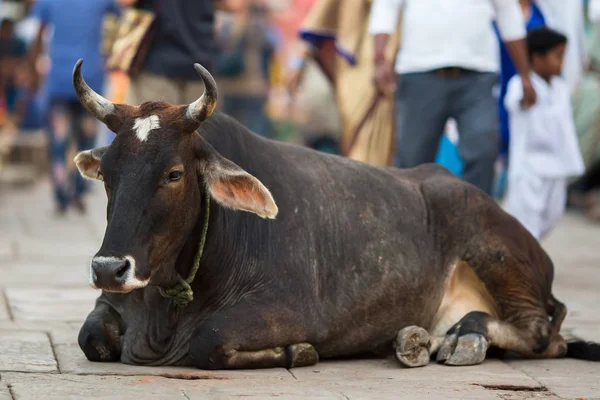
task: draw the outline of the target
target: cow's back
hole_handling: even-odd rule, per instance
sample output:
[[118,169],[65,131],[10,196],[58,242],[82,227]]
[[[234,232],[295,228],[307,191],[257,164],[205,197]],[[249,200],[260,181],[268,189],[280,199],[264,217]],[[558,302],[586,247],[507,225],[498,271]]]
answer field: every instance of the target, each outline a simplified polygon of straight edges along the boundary
[[[259,221],[253,215],[237,214],[237,220],[252,220],[257,239],[253,246],[262,249],[252,253],[262,259],[259,263],[272,278],[273,298],[286,306],[297,309],[299,314],[307,316],[307,324],[315,326],[313,344],[327,339],[318,350],[323,357],[348,352],[344,347],[351,343],[386,344],[397,331],[400,323],[427,325],[441,299],[440,281],[431,276],[444,276],[444,267],[435,248],[434,233],[426,203],[422,194],[421,179],[432,174],[448,175],[445,169],[435,166],[404,170],[374,166],[292,145],[266,140],[247,133],[240,133],[240,137],[224,139],[213,132],[206,139],[221,153],[261,180],[270,190],[280,210],[275,221]],[[348,321],[359,321],[365,329],[348,329]],[[397,310],[396,318],[382,318],[390,315],[390,309]],[[353,348],[359,353],[370,349]]]

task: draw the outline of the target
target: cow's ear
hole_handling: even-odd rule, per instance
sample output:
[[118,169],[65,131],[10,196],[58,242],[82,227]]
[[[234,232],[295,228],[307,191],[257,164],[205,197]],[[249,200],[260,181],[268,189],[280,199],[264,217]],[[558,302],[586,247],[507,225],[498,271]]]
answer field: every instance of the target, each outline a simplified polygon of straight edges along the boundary
[[102,157],[109,147],[107,146],[99,148],[85,151],[78,153],[74,159],[74,161],[81,175],[86,178],[91,179],[103,180],[102,176],[99,172],[100,161]]
[[223,157],[210,146],[207,142],[200,138],[203,143],[199,143],[201,147],[198,152],[200,167],[200,173],[212,198],[221,205],[236,210],[241,210],[253,213],[263,218],[275,219],[278,212],[278,208],[269,190],[256,178],[231,161]]

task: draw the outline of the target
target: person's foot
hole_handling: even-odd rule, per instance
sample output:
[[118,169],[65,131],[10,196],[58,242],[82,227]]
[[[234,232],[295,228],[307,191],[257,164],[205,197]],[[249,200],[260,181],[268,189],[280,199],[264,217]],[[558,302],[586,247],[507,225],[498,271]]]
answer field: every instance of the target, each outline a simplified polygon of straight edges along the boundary
[[84,214],[86,213],[86,207],[84,202],[79,198],[73,201],[73,206],[79,213]]
[[595,194],[592,192],[584,193],[586,192],[579,192],[573,191],[568,194],[568,199],[567,203],[569,207],[582,208],[586,209],[595,206],[597,200]]
[[65,216],[67,212],[67,207],[62,205],[60,205],[56,207],[55,212],[55,216],[61,218]]
[[586,213],[587,218],[591,219],[592,221],[600,223],[600,204],[598,203],[593,206],[588,208],[587,212]]

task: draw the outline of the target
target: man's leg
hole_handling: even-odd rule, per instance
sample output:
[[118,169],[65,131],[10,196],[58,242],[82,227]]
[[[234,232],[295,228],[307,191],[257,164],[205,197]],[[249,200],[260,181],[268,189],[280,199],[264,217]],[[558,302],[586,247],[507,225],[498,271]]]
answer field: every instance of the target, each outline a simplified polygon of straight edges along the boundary
[[66,156],[71,137],[71,124],[72,116],[66,102],[57,100],[51,100],[49,105],[47,125],[47,129],[49,141],[49,149],[50,172],[57,208],[59,213],[64,213],[68,207],[70,202]]
[[402,168],[412,168],[424,163],[434,162],[446,122],[449,116],[448,97],[447,98],[449,80],[432,72],[400,74],[396,96],[397,139],[397,160],[396,165]]
[[456,83],[452,95],[452,116],[456,119],[459,136],[459,153],[464,165],[462,176],[464,180],[478,187],[482,190],[491,195],[494,178],[494,165],[498,155],[499,147],[499,126],[497,105],[493,96],[492,89],[497,80],[496,74],[472,72],[456,78]]
[[182,89],[180,94],[181,96],[179,101],[183,104],[189,104],[197,100],[204,92],[204,83],[200,80],[198,81],[181,81],[181,87]]
[[174,81],[166,77],[146,72],[142,72],[130,81],[130,85],[125,103],[132,105],[138,105],[148,101],[163,101],[173,105],[183,104],[179,101],[181,99],[179,85]]
[[[77,141],[77,150],[82,151],[94,148],[98,129],[98,125],[97,121],[91,114],[86,111],[80,103],[78,101],[70,103],[71,111],[74,116],[73,124],[74,126],[74,135]],[[82,198],[89,188],[89,182],[81,176],[76,169],[73,170],[74,190],[74,206],[81,212],[85,212],[85,207]]]

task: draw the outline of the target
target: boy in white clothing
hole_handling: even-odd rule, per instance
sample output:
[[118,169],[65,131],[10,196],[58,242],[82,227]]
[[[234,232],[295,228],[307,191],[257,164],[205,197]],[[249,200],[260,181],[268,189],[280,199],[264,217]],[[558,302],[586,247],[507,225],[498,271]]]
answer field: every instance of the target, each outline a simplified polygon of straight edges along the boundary
[[509,81],[505,101],[505,106],[509,113],[511,140],[509,146],[509,159],[508,186],[505,209],[522,223],[538,240],[542,238],[555,226],[565,210],[568,178],[582,174],[585,168],[579,149],[571,110],[569,88],[565,81],[560,77],[567,39],[564,35],[545,27],[529,31],[527,38],[528,49],[532,70],[531,81],[537,95],[537,101],[532,107],[525,109],[520,105],[523,97],[522,86],[518,75]]

